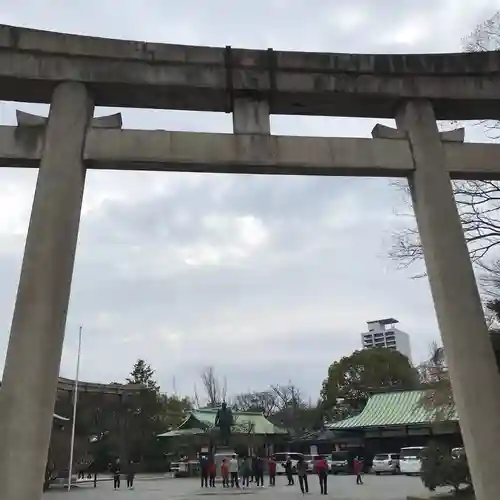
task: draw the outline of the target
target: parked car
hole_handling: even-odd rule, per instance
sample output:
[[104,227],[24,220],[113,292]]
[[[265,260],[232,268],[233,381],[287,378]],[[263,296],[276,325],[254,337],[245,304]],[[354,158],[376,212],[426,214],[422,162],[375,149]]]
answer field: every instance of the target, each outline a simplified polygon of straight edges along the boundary
[[272,457],[274,461],[276,461],[277,465],[277,469],[276,471],[278,475],[285,473],[285,464],[288,456],[291,460],[292,464],[292,469],[293,473],[296,473],[296,467],[299,457],[304,457],[303,453],[289,452],[278,452],[280,453],[275,453]]
[[396,474],[400,473],[399,462],[400,457],[399,453],[382,453],[380,454],[376,454],[373,459],[372,469],[375,474],[378,475],[382,473],[387,473]]
[[182,461],[178,463],[178,470],[174,471],[174,477],[177,478],[196,477],[200,475],[200,465],[198,460],[190,460],[188,461]]
[[456,447],[451,450],[451,457],[455,459],[460,458],[463,456],[465,456],[465,448],[463,447]]
[[181,463],[179,462],[172,462],[169,469],[170,471],[171,472],[175,474],[175,473],[179,472],[179,471],[181,467]]
[[402,474],[411,475],[419,475],[420,473],[422,463],[421,460],[421,454],[425,447],[421,446],[415,446],[411,447],[407,447],[401,448],[399,464],[400,470]]
[[331,474],[338,474],[340,473],[349,474],[350,470],[349,455],[347,451],[336,451],[331,453],[330,470]]

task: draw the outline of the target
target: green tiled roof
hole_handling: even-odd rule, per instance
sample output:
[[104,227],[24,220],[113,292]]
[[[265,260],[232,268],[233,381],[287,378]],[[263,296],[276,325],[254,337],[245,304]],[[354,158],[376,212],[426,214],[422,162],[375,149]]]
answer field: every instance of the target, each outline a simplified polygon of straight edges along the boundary
[[181,437],[192,436],[196,435],[201,434],[204,432],[202,429],[190,428],[186,428],[188,429],[177,429],[169,431],[168,432],[157,435],[157,437]]
[[[371,395],[363,411],[358,415],[329,425],[329,429],[346,429],[406,425],[430,424],[436,420],[436,411],[427,409],[423,407],[419,404],[426,392],[424,391],[414,390],[416,391],[404,391]],[[458,421],[458,416],[454,408],[448,420],[454,421]]]
[[[254,412],[241,412],[233,411],[233,420],[234,418],[233,432],[237,433],[239,431],[246,434],[251,428],[251,433],[256,434],[286,434],[287,431],[271,423],[262,413]],[[192,417],[203,424],[208,427],[214,427],[217,411],[217,409],[199,409],[192,412]]]
[[[234,424],[232,430],[233,433],[240,433],[245,434],[247,433],[265,435],[276,434],[287,434],[286,430],[272,424],[263,414],[256,412],[241,412],[233,411]],[[192,411],[190,415],[184,420],[176,430],[161,435],[158,437],[174,437],[180,435],[186,435],[185,432],[180,433],[179,431],[187,431],[191,434],[198,434],[204,432],[204,430],[215,427],[215,422],[217,409],[198,409]]]

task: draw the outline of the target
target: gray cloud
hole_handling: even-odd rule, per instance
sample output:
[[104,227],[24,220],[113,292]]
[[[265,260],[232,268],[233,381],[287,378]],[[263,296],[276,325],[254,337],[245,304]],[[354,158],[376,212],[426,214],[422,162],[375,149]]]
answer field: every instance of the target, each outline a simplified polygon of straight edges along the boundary
[[[139,355],[154,365],[163,390],[171,390],[174,376],[178,390],[191,395],[203,365],[212,365],[227,379],[230,393],[292,380],[313,398],[317,396],[329,363],[358,347],[365,320],[394,315],[411,335],[415,360],[427,355],[427,345],[438,333],[427,282],[409,280],[410,273],[396,270],[385,254],[392,231],[404,222],[393,214],[401,199],[387,180],[210,175],[170,173],[90,172],[88,177],[62,366],[64,376],[73,376],[78,325],[84,325],[82,376],[90,380],[110,381],[123,379]],[[226,2],[162,2],[90,1],[79,4],[51,0],[51,10],[33,0],[23,2],[22,10],[9,0],[0,6],[4,23],[92,35],[179,43],[340,52],[432,52],[460,50],[460,38],[500,6],[500,2],[486,1],[358,2],[354,5],[337,6],[325,0],[253,2],[243,5]],[[36,171],[0,170],[0,207],[6,215],[0,222],[0,349],[5,353],[34,186]],[[231,132],[231,115],[142,110],[122,110],[126,128]],[[365,120],[272,116],[272,133],[292,135],[368,136],[376,120]],[[47,106],[1,104],[0,121],[13,124],[15,107],[46,114]],[[475,128],[471,134],[479,141],[483,135]],[[100,115],[116,110],[98,109]]]

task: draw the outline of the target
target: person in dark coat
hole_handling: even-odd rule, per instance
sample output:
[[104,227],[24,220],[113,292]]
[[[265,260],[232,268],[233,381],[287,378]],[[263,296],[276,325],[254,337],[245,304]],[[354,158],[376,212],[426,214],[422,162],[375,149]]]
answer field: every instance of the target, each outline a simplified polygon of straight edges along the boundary
[[263,461],[261,457],[257,457],[254,473],[255,477],[256,485],[259,486],[264,486],[264,465]]
[[285,471],[288,481],[288,485],[290,486],[294,485],[293,470],[293,468],[291,460],[289,456],[287,456],[287,459],[285,463]]
[[251,474],[252,476],[252,461],[250,457],[246,457],[243,461],[241,467],[242,487],[249,487],[250,479]]
[[201,483],[201,487],[208,487],[209,467],[209,463],[208,458],[204,455],[200,455],[200,463]]
[[302,494],[309,493],[308,480],[307,474],[308,470],[308,466],[302,455],[297,462],[297,472],[299,483],[300,489]]
[[209,485],[212,489],[216,487],[216,475],[217,471],[216,462],[214,458],[210,458],[212,459],[209,462]]
[[256,481],[257,467],[257,456],[253,455],[251,457],[251,471],[250,482],[254,482],[255,479]]
[[97,485],[98,463],[95,460],[90,463],[88,470],[91,475],[93,475],[93,483],[95,489]]
[[132,489],[134,488],[134,482],[136,470],[136,466],[132,460],[130,460],[128,465],[127,472],[126,481],[127,479],[127,488]]
[[115,490],[120,488],[121,479],[121,466],[120,459],[118,458],[115,463],[112,467],[113,479],[114,488]]

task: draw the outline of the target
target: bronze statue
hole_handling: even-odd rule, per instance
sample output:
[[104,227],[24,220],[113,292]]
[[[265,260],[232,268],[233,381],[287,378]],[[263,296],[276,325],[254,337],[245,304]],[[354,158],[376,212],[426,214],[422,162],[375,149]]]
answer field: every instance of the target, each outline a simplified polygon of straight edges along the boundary
[[227,446],[229,445],[229,440],[231,436],[231,428],[234,423],[234,421],[231,409],[227,407],[227,403],[223,402],[220,409],[217,412],[215,422],[215,427],[219,428],[222,445]]

